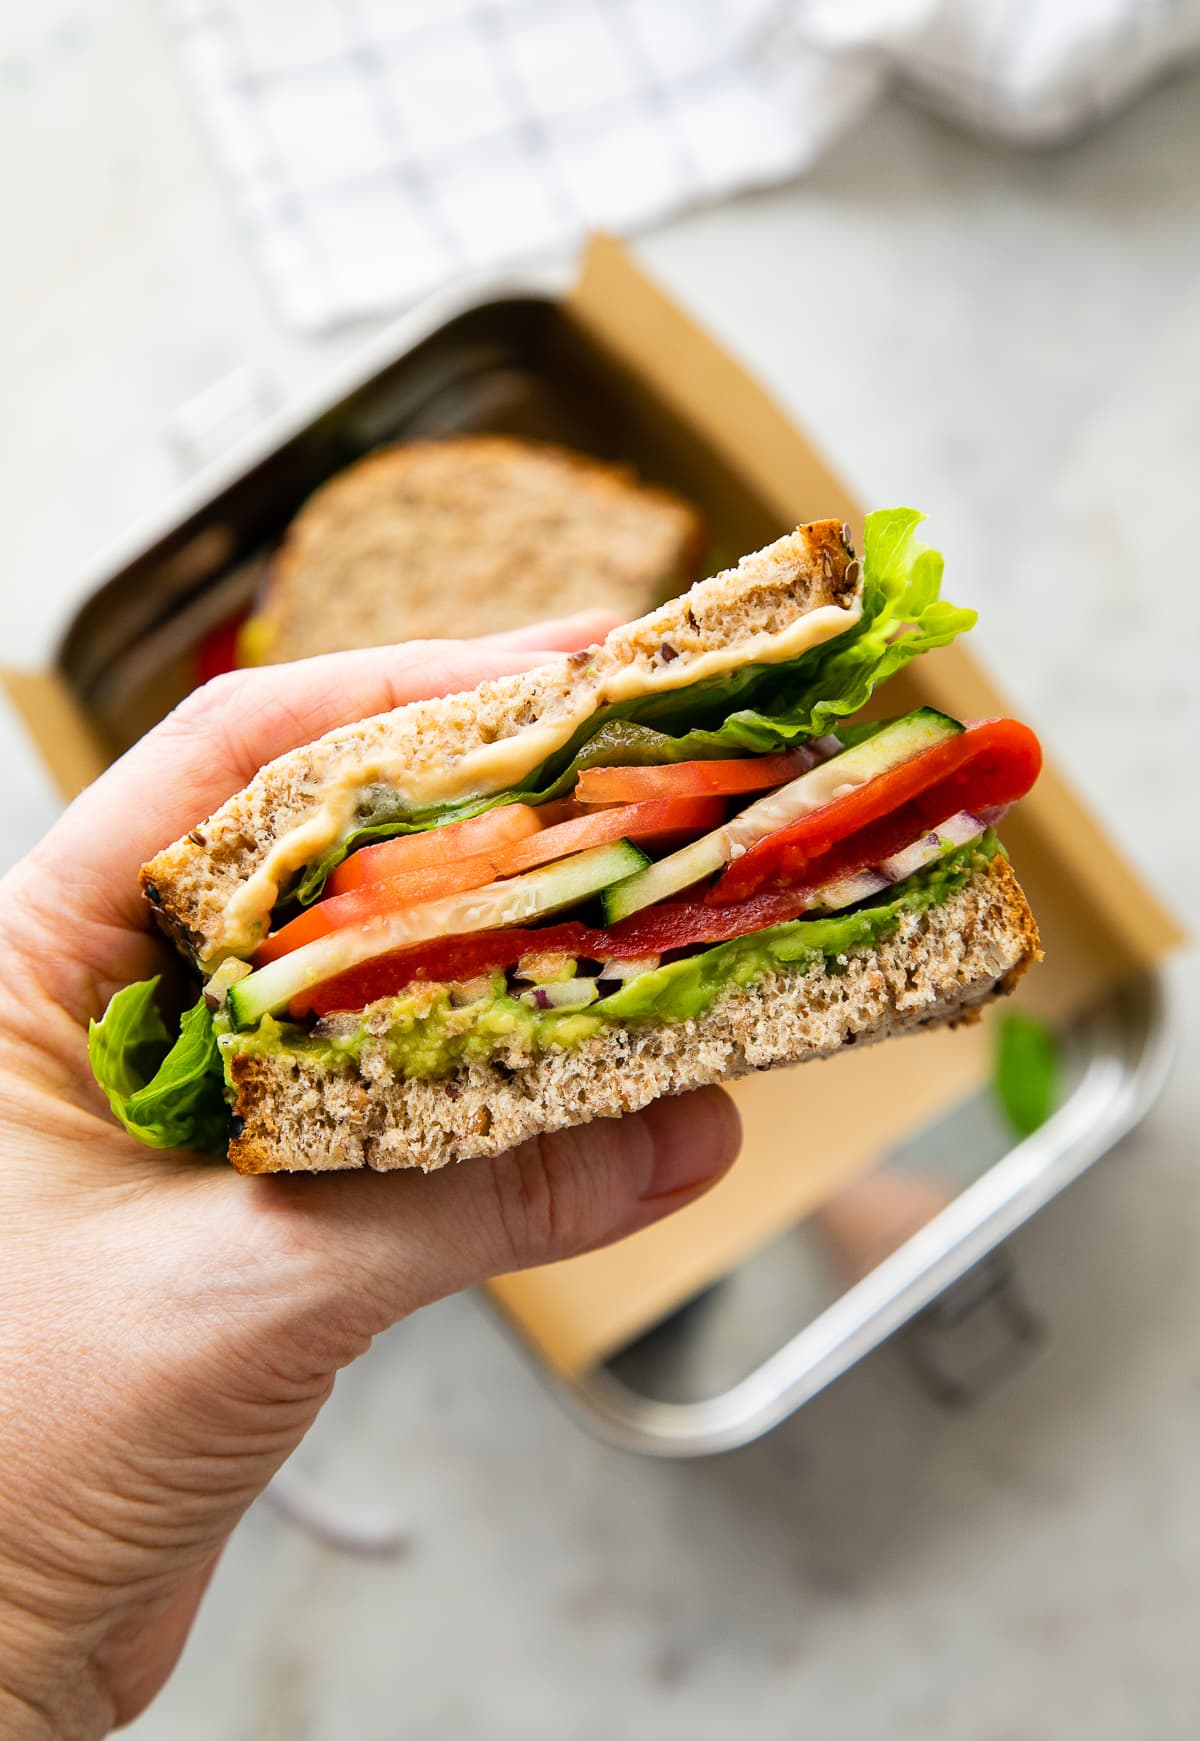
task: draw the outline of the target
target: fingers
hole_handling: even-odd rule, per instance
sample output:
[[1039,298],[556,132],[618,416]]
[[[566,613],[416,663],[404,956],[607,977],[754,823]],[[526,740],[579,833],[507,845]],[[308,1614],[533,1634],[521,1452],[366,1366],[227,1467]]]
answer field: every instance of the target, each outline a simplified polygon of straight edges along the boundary
[[[322,1341],[323,1355],[336,1363],[351,1357],[364,1340],[417,1308],[497,1274],[568,1258],[644,1228],[698,1198],[731,1166],[740,1145],[740,1122],[732,1101],[719,1089],[705,1089],[684,1097],[665,1099],[621,1120],[602,1120],[533,1140],[497,1159],[469,1162],[429,1175],[328,1175],[313,1179],[264,1179],[254,1183],[272,1208],[258,1235],[298,1255],[299,1269],[287,1290],[273,1289],[282,1309],[291,1298],[295,1332],[311,1348],[314,1333],[340,1345],[331,1352]],[[269,1277],[272,1269],[260,1250],[253,1255]]]
[[472,641],[419,642],[326,655],[290,664],[230,673],[198,689],[75,801],[39,851],[39,860],[52,874],[69,867],[90,891],[102,922],[141,927],[148,922],[135,886],[138,868],[154,853],[206,817],[272,759],[327,732],[418,699],[461,692],[486,679],[516,674],[603,638],[617,620],[609,611],[588,611]]
[[496,647],[544,649],[567,652],[595,644],[604,638],[621,620],[615,613],[599,609],[586,611],[482,638],[486,643]]
[[206,817],[270,760],[331,730],[417,699],[459,692],[487,679],[523,672],[547,661],[573,642],[583,618],[541,627],[551,646],[497,645],[491,641],[422,643],[328,655],[292,664],[227,674],[198,689],[75,801],[43,844],[38,857],[62,867],[86,867],[89,890],[112,890],[113,902],[105,918],[140,925],[145,921],[136,888],[137,868],[154,853]]
[[137,870],[148,857],[206,817],[270,760],[329,731],[415,700],[461,692],[487,679],[520,673],[603,637],[617,620],[608,612],[590,611],[475,641],[424,642],[326,655],[290,664],[232,673],[211,681],[188,698],[77,799],[47,840],[46,849],[66,864],[87,864],[90,886],[114,890],[113,920],[141,924],[146,921],[135,886]]

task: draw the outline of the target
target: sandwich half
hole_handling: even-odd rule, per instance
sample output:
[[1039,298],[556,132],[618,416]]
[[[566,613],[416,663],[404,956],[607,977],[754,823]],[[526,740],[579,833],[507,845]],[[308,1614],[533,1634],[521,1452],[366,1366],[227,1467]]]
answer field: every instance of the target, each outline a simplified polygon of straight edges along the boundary
[[[974,1015],[1039,957],[1037,927],[994,829],[1040,768],[1038,740],[1016,720],[963,723],[927,708],[869,724],[856,719],[878,684],[921,652],[947,643],[974,618],[939,598],[941,558],[915,541],[918,514],[900,509],[869,516],[861,563],[839,521],[808,524],[591,647],[532,671],[341,728],[265,767],[246,788],[144,867],[141,883],[157,917],[205,982],[171,1049],[148,983],[121,991],[91,1035],[92,1064],[118,1117],[146,1142],[218,1148],[242,1171],[424,1168],[497,1153],[532,1135],[641,1107],[657,1097]],[[147,1083],[148,1039],[155,1039],[162,1062]]]
[[240,651],[250,663],[280,662],[329,651],[459,634],[464,620],[480,635],[599,605],[632,618],[699,577],[707,534],[696,508],[670,491],[640,483],[632,471],[554,445],[485,434],[386,446],[349,466],[317,490],[297,515],[271,561],[261,609],[242,630]]

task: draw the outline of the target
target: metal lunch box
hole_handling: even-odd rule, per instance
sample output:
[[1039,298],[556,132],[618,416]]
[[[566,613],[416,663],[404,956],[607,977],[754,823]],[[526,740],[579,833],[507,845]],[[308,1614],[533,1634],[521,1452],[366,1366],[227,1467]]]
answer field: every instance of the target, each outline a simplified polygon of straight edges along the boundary
[[[1048,1123],[1015,1147],[985,1091],[953,1106],[849,1186],[876,1260],[863,1268],[863,1239],[845,1214],[821,1211],[785,1229],[690,1299],[584,1370],[564,1374],[537,1362],[555,1393],[580,1423],[612,1444],[664,1457],[698,1456],[742,1445],[771,1428],[903,1324],[918,1372],[945,1400],[965,1400],[1037,1343],[1039,1325],[1020,1299],[1001,1241],[1136,1126],[1158,1095],[1167,1068],[1171,1026],[1159,970],[1137,972],[1076,1015],[1062,1030],[1067,1093]],[[315,414],[274,420],[248,454],[209,467],[138,551],[109,574],[79,610],[60,644],[58,672],[108,755],[127,747],[193,685],[196,646],[225,618],[245,608],[259,587],[264,559],[305,497],[329,475],[381,442],[486,429],[550,439],[635,465],[642,475],[701,500],[724,556],[778,535],[779,513],[730,461],[651,395],[630,395],[627,372],[566,315],[557,285],[533,280],[478,298],[439,299],[400,321],[375,343],[342,392]],[[276,1488],[281,1504],[303,1517],[309,1501],[288,1492],[286,1470]]]

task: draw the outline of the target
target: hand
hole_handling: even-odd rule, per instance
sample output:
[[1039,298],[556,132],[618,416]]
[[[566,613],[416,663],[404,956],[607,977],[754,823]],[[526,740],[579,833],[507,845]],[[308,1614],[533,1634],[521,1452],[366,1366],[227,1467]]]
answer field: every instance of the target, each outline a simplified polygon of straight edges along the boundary
[[424,1304],[500,1272],[574,1255],[644,1227],[702,1193],[732,1161],[739,1135],[732,1104],[715,1089],[525,1144],[499,1159],[423,1174],[240,1177],[232,1168],[139,1147],[114,1122],[86,1064],[86,1026],[119,987],[170,967],[170,952],[154,931],[135,881],[140,863],[213,809],[268,760],[330,728],[415,698],[469,687],[486,676],[522,670],[604,633],[608,622],[587,616],[518,635],[347,654],[218,679],[199,691],[80,797],[36,850],[1,883],[0,935],[6,995],[0,1008],[0,1396],[0,1733],[90,1737],[133,1718],[157,1692],[176,1660],[217,1557],[234,1524],[309,1428],[340,1368],[366,1349],[375,1334]]

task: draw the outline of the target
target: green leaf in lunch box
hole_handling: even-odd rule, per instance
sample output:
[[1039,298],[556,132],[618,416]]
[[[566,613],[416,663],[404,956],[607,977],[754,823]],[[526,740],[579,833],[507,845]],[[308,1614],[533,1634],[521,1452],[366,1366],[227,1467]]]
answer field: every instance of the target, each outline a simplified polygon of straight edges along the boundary
[[1053,1030],[1042,1019],[1020,1012],[1007,1012],[997,1026],[993,1066],[993,1085],[998,1104],[1017,1135],[1023,1138],[1033,1133],[1049,1118],[1059,1102],[1061,1069],[1059,1043]]

